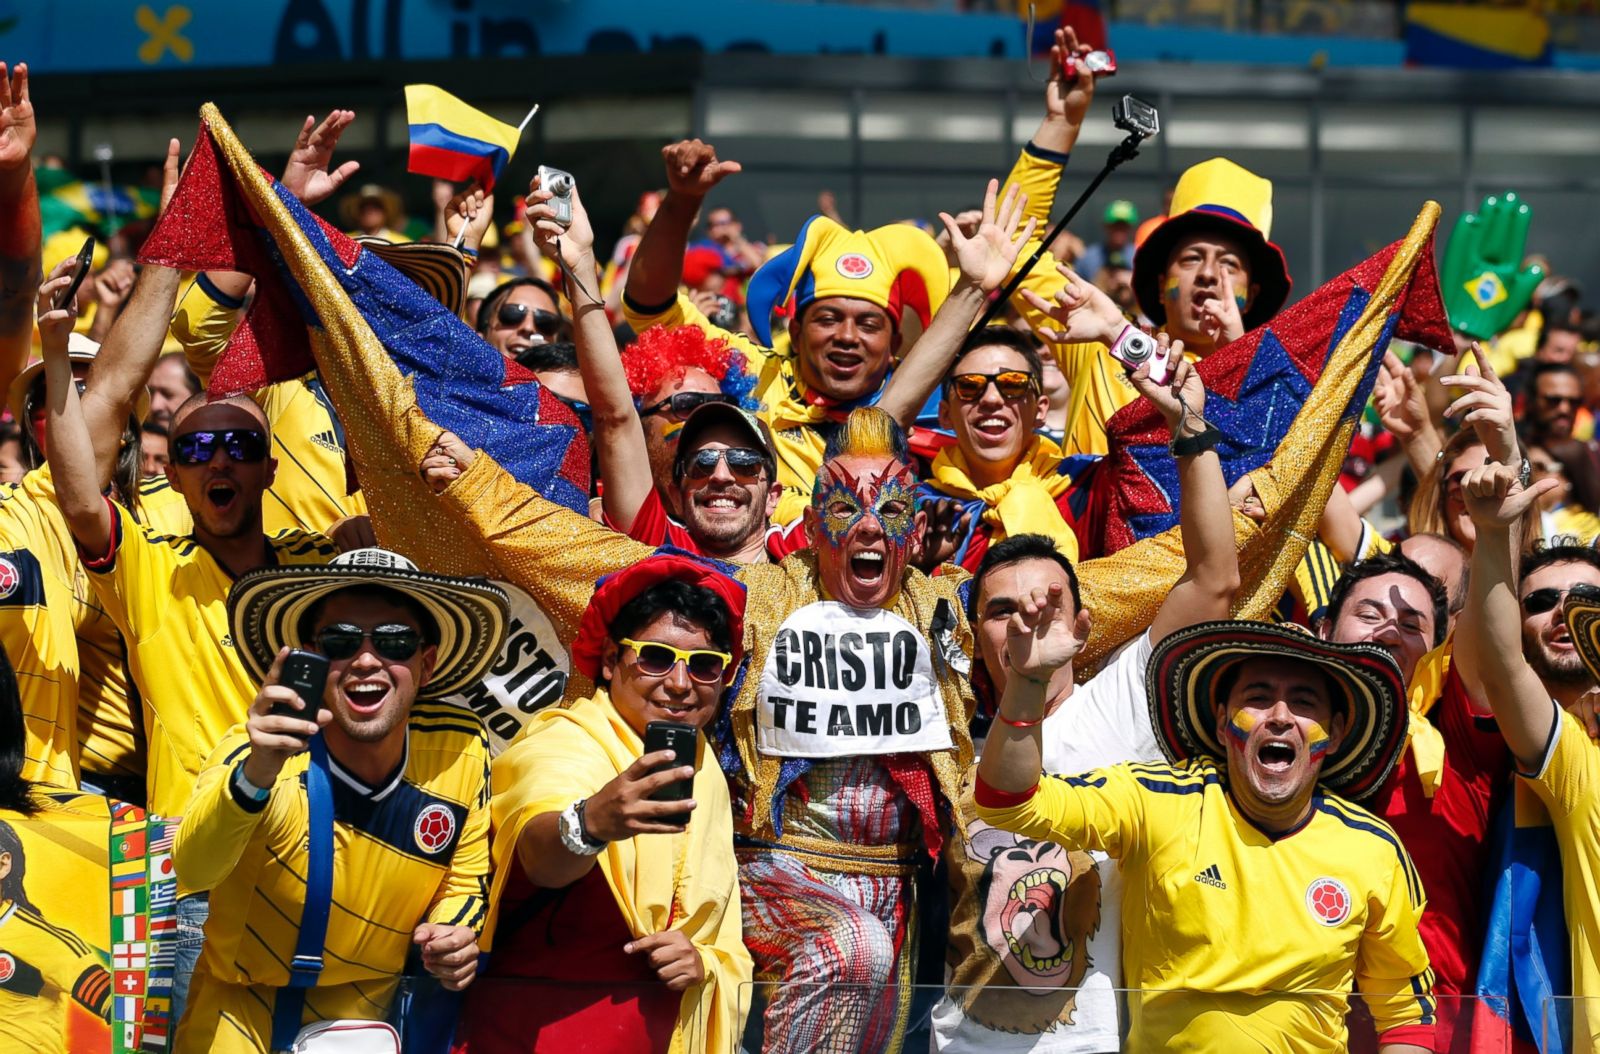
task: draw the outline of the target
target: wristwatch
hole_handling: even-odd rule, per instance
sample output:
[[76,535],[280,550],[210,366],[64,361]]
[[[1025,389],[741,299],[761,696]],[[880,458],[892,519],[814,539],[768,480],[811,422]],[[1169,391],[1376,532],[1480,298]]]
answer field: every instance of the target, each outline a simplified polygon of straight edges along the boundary
[[558,832],[564,847],[574,854],[580,856],[595,856],[606,848],[607,843],[592,841],[583,823],[583,810],[587,799],[580,799],[567,806],[558,816]]

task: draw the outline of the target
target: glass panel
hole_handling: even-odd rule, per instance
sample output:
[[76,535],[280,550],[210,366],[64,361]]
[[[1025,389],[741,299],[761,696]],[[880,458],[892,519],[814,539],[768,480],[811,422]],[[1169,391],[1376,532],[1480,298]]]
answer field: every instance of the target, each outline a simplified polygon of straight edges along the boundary
[[866,98],[861,121],[863,156],[866,166],[911,166],[919,168],[992,167],[1005,164],[1004,151],[1005,126],[1003,100],[996,96],[953,96],[873,93]]
[[1524,179],[1531,175],[1541,178],[1594,178],[1596,157],[1600,157],[1600,115],[1591,110],[1565,109],[1553,110],[1528,107],[1483,109],[1473,112],[1473,169],[1475,178]]
[[1162,112],[1162,125],[1171,164],[1179,171],[1212,157],[1223,156],[1264,176],[1302,174],[1309,170],[1309,110],[1304,104],[1293,102],[1265,102],[1253,99],[1246,107],[1241,101],[1179,98]]
[[850,134],[850,99],[845,93],[712,90],[706,96],[706,138],[717,144],[721,155],[748,163],[763,162],[790,164],[802,160],[809,162],[849,163],[851,159]]
[[1428,199],[1438,200],[1445,210],[1438,237],[1441,248],[1453,223],[1459,204],[1459,187],[1443,184],[1433,187],[1416,189],[1340,187],[1327,189],[1324,194],[1323,230],[1324,234],[1324,278],[1331,278],[1395,241],[1405,237],[1416,215]]
[[1448,175],[1459,173],[1462,163],[1462,149],[1460,109],[1454,105],[1430,106],[1426,105],[1329,105],[1322,110],[1320,140],[1323,170],[1331,174],[1369,175],[1373,173],[1396,172]]

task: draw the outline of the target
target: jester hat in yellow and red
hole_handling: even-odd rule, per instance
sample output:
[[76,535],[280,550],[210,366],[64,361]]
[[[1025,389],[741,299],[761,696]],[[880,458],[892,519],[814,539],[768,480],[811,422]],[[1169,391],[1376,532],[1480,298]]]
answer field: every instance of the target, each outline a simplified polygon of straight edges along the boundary
[[925,327],[949,292],[949,264],[934,239],[919,228],[903,224],[888,225],[871,231],[850,231],[820,214],[809,219],[798,233],[795,244],[762,265],[749,280],[746,295],[750,322],[760,342],[771,347],[770,319],[772,312],[793,297],[797,313],[815,300],[833,297],[860,299],[884,308],[898,327],[904,309],[915,310]]

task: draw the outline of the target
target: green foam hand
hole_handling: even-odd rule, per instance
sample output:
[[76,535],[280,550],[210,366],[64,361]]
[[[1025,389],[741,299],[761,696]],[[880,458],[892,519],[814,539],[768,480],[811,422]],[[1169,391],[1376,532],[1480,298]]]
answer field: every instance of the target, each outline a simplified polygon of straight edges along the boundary
[[1489,340],[1504,330],[1527,306],[1544,273],[1538,265],[1523,267],[1524,251],[1533,210],[1513,192],[1485,197],[1477,213],[1466,213],[1459,218],[1446,249],[1440,275],[1444,303],[1452,328],[1477,340]]

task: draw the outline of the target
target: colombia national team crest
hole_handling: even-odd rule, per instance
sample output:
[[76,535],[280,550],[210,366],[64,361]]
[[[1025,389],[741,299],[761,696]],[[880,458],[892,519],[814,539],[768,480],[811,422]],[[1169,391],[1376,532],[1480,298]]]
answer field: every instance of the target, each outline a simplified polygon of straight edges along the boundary
[[863,279],[871,275],[874,269],[873,262],[863,254],[851,252],[843,254],[837,259],[835,266],[838,273],[844,277],[852,279]]
[[0,556],[0,599],[8,598],[15,592],[21,581],[21,577],[16,565],[6,558]]
[[1312,882],[1306,891],[1306,903],[1314,918],[1325,926],[1335,926],[1348,919],[1351,909],[1351,896],[1346,886],[1335,878],[1323,877]]
[[16,972],[16,963],[14,958],[8,953],[0,953],[0,986],[10,981]]
[[427,806],[418,813],[414,826],[414,839],[418,847],[426,854],[435,855],[450,845],[456,830],[456,820],[451,810],[445,805],[435,803]]

